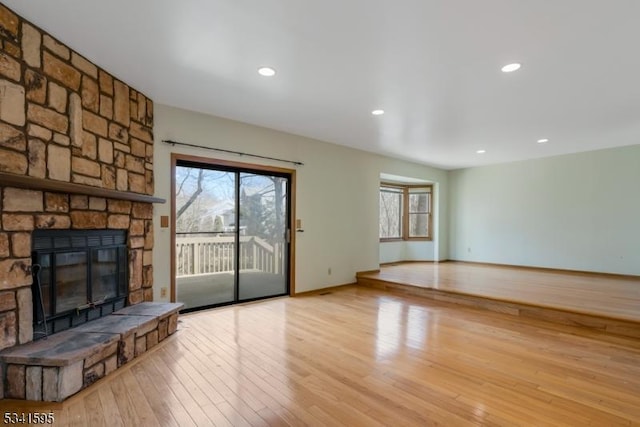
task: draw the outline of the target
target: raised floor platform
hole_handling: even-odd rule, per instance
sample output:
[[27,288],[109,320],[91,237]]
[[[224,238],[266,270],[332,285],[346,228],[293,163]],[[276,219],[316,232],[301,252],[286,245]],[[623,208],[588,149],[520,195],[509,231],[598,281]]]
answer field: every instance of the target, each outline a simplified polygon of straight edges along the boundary
[[0,362],[2,369],[5,398],[39,401],[62,401],[142,354],[176,331],[179,310],[184,306],[180,303],[140,303],[123,309],[75,328],[58,333],[46,338],[0,352]]
[[481,308],[513,315],[540,319],[558,323],[589,328],[612,334],[640,338],[640,277],[549,270],[456,262],[432,263],[428,262],[420,263],[413,262],[382,266],[380,271],[357,273],[358,284],[383,289]]

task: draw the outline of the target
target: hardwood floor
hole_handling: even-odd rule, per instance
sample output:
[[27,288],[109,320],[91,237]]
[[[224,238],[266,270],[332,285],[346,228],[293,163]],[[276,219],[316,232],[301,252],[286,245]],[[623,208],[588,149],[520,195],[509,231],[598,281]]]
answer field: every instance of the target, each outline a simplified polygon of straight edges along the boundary
[[382,266],[379,272],[358,274],[362,277],[456,293],[477,296],[511,302],[527,304],[613,318],[640,322],[640,277],[631,277],[570,272],[455,262],[436,263],[428,262],[417,262]]
[[3,411],[55,411],[55,426],[157,426],[242,426],[321,425],[376,426],[474,425],[503,426],[525,425],[608,426],[640,425],[640,340],[605,336],[596,332],[510,316],[417,297],[398,295],[370,288],[348,286],[325,293],[271,300],[182,315],[177,332],[145,355],[61,404],[40,404],[1,400]]

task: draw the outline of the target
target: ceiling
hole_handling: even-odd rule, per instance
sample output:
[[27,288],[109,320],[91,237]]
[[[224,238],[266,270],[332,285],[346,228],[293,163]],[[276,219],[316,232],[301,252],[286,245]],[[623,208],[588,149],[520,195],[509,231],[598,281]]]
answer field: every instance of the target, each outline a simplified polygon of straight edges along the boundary
[[[2,0],[7,6],[159,103],[185,108],[399,158],[450,169],[556,155],[640,143],[640,0],[392,0],[179,0]],[[276,68],[276,77],[264,78],[256,70],[264,65]],[[507,74],[499,69],[510,62],[522,62],[521,70]],[[372,109],[385,109],[385,115],[371,116]],[[540,138],[549,138],[546,144],[535,143]]]

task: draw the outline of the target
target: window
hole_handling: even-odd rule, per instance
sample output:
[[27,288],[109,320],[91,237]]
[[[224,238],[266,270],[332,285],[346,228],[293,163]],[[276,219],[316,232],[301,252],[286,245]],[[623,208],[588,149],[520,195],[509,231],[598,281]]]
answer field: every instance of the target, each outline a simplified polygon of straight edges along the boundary
[[432,186],[404,186],[388,184],[381,184],[380,189],[380,240],[431,240]]

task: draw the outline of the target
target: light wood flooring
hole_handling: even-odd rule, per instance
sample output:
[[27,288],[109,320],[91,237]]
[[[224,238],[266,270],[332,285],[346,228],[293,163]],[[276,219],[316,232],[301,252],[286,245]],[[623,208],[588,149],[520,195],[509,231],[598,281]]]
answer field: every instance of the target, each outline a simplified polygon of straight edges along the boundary
[[426,288],[511,302],[527,304],[613,318],[640,322],[640,277],[606,275],[478,264],[459,262],[432,263],[428,262],[412,262],[382,266],[379,272],[358,274],[362,277]]
[[27,404],[14,401],[0,401],[3,411],[55,411],[55,426],[159,426],[307,426],[424,426],[433,425],[534,426],[613,426],[640,425],[640,340],[600,335],[596,332],[501,314],[462,306],[356,286],[348,286],[321,293],[290,298],[282,298],[182,315],[178,332],[135,361],[61,404]]

